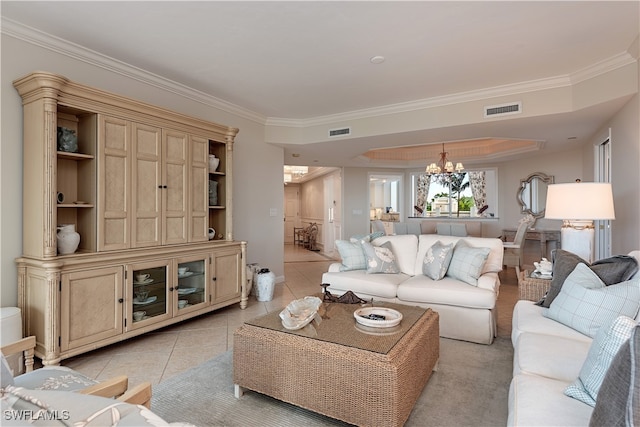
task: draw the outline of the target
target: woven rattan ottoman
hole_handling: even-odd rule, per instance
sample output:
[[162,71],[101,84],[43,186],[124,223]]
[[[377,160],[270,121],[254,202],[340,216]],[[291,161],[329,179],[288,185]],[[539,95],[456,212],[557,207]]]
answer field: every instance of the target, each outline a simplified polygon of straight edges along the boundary
[[247,322],[234,332],[233,365],[236,397],[240,398],[246,388],[310,410],[359,426],[403,426],[439,359],[439,318],[436,312],[424,308],[376,302],[375,306],[383,306],[399,310],[403,315],[402,323],[392,328],[369,328],[356,324],[353,313],[360,305],[323,303],[318,312],[323,319],[319,322],[315,321],[298,331],[289,331],[282,327],[277,311]]

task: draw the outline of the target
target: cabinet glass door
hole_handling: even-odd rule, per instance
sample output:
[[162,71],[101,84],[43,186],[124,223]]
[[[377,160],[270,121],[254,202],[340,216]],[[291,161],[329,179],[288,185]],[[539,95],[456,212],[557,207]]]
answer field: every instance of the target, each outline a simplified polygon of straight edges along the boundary
[[207,263],[208,257],[192,260],[179,260],[177,270],[178,281],[177,292],[177,304],[178,314],[182,311],[191,309],[191,308],[208,302],[206,280]]
[[170,307],[168,299],[167,283],[168,271],[168,262],[167,264],[158,266],[136,266],[133,268],[131,292],[130,296],[132,303],[131,321],[132,328],[149,321],[158,321],[162,319],[170,317]]

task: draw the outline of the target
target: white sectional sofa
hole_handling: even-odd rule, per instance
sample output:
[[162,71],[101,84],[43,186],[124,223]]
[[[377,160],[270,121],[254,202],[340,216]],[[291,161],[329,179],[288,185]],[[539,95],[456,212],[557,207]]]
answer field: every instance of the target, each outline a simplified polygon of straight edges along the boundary
[[[564,394],[565,389],[579,377],[593,341],[592,338],[544,315],[546,308],[536,305],[533,301],[521,300],[514,306],[511,337],[514,348],[513,377],[509,392],[509,405],[508,426],[588,426],[594,407]],[[640,262],[640,251],[634,251],[630,255]],[[640,313],[636,313],[634,321],[640,322]],[[640,273],[635,274],[636,279]]]
[[[435,235],[417,235],[408,234],[378,237],[371,242],[374,247],[389,243],[401,273],[393,274],[371,274],[363,270],[340,271],[342,263],[335,263],[330,266],[329,271],[323,274],[322,282],[330,284],[328,291],[335,295],[340,295],[350,290],[362,298],[386,301],[432,308],[440,314],[440,336],[490,345],[496,334],[496,305],[500,284],[498,274],[503,268],[503,251],[502,240],[495,238],[462,237]],[[446,245],[457,242],[462,239],[472,248],[489,248],[489,253],[483,267],[476,286],[448,276],[440,280],[433,280],[423,274],[422,267],[427,250],[438,241]]]

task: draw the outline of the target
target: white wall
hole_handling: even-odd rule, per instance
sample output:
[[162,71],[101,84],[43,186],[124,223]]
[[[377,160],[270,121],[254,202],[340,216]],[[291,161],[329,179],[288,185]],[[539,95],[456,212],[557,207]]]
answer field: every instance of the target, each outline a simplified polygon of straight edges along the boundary
[[[640,114],[640,98],[636,94],[616,115],[592,140],[592,144],[585,148],[585,157],[593,158],[593,146],[603,142],[603,135],[607,135],[610,127],[611,130],[611,179],[616,219],[611,222],[612,244],[612,254],[624,254],[640,248],[640,128],[638,121]],[[594,171],[590,170],[588,181],[593,180]]]
[[[11,81],[37,70],[42,70],[60,74],[72,80],[186,114],[241,129],[234,145],[234,166],[233,215],[235,239],[248,241],[248,262],[256,262],[271,269],[281,281],[284,274],[283,253],[283,200],[282,179],[283,149],[264,143],[264,126],[256,121],[226,112],[209,104],[188,98],[135,78],[133,73],[126,75],[109,68],[81,60],[18,40],[3,33],[1,39],[1,96],[0,195],[0,305],[5,306],[15,305],[17,300],[17,274],[14,260],[22,253],[22,113],[21,100]],[[270,216],[270,208],[276,209],[276,216]],[[109,62],[105,57],[98,62]]]

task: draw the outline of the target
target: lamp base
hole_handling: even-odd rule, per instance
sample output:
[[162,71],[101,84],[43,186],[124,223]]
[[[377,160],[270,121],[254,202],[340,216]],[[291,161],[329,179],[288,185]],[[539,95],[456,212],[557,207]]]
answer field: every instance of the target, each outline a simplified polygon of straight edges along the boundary
[[594,253],[595,231],[593,227],[593,222],[589,221],[590,224],[583,224],[587,221],[580,221],[580,224],[575,227],[570,225],[569,226],[565,225],[561,228],[561,249],[574,253],[590,263],[593,262]]

